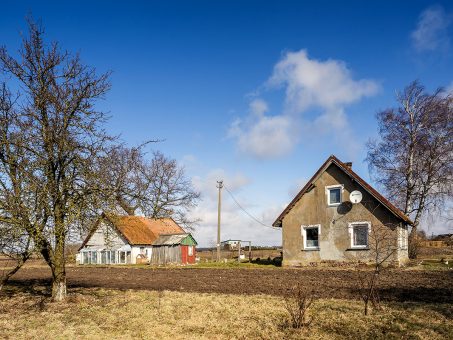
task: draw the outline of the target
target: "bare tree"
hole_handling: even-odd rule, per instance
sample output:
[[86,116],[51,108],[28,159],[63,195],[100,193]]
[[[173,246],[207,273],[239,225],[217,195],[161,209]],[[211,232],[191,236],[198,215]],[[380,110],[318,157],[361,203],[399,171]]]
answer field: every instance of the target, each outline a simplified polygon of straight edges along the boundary
[[104,187],[110,187],[110,196],[114,198],[114,202],[106,210],[131,215],[142,214],[151,218],[171,217],[177,222],[183,225],[190,230],[196,222],[188,217],[188,212],[199,202],[200,194],[193,187],[190,179],[186,177],[184,168],[178,165],[176,160],[165,157],[161,152],[154,152],[152,160],[148,161],[141,147],[133,148],[120,147],[110,150],[108,158],[102,160],[100,172],[104,180]]
[[28,233],[19,226],[6,223],[0,223],[0,256],[7,259],[5,265],[0,270],[0,292],[7,282],[24,264],[32,254],[33,250],[33,244],[31,238]]
[[387,193],[403,211],[407,215],[411,217],[414,223],[410,236],[409,257],[414,258],[417,254],[416,240],[417,228],[425,212],[439,210],[452,195],[453,171],[453,98],[451,94],[445,95],[441,88],[431,94],[427,93],[422,85],[417,82],[413,82],[401,93],[397,94],[398,107],[379,112],[377,116],[379,126],[380,142],[372,141],[368,143],[368,152],[367,159],[371,172]]
[[[91,186],[90,178],[95,175],[91,164],[103,150],[105,145],[110,139],[100,127],[105,120],[105,114],[95,109],[95,103],[109,90],[108,74],[97,75],[94,69],[83,65],[79,58],[61,50],[57,43],[45,44],[43,27],[28,19],[29,34],[23,38],[18,60],[9,54],[5,47],[0,48],[0,68],[5,73],[4,94],[1,105],[0,140],[0,196],[8,198],[2,203],[1,218],[3,222],[22,226],[51,269],[52,275],[52,298],[58,302],[66,297],[65,244],[70,230],[78,226],[80,217],[86,209],[88,198],[97,193],[98,189]],[[14,97],[6,86],[6,80],[12,87],[20,89]]]
[[129,148],[122,146],[112,146],[108,153],[108,157],[100,158],[97,171],[102,182],[102,186],[106,189],[104,201],[105,206],[103,211],[131,215],[135,215],[146,195],[148,185],[144,180],[142,175],[145,161],[141,147],[133,148]]
[[[399,246],[396,235],[397,231],[397,226],[392,224],[382,225],[384,224],[376,224],[371,227],[368,234],[368,249],[361,260],[360,254],[358,257],[359,262],[356,269],[358,288],[359,295],[364,304],[364,314],[368,316],[369,303],[371,303],[375,309],[380,309],[379,281],[382,271],[389,267],[392,263]],[[372,263],[372,269],[367,268],[363,268],[362,263]]]
[[143,173],[145,180],[148,185],[143,203],[141,206],[144,215],[152,218],[171,217],[177,222],[183,225],[190,230],[197,221],[189,218],[188,213],[198,202],[200,198],[200,193],[194,190],[191,180],[186,177],[184,168],[179,166],[175,160],[165,157],[161,152],[154,152],[152,161],[144,165]]

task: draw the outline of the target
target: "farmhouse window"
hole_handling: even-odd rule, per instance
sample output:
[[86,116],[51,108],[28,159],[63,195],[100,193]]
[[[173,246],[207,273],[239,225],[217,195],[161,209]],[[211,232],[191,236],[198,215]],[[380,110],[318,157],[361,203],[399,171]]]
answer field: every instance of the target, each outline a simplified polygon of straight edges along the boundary
[[328,206],[337,206],[341,204],[342,203],[343,185],[333,185],[331,186],[326,186],[326,188],[327,202]]
[[106,259],[106,253],[105,251],[101,251],[100,254],[101,265],[102,264],[106,264],[107,260]]
[[97,251],[93,251],[89,253],[91,254],[91,259],[90,263],[93,264],[97,264]]
[[193,256],[193,247],[192,246],[188,246],[188,256]]
[[119,263],[124,264],[126,263],[126,252],[122,251],[120,253]]
[[315,250],[319,249],[319,241],[320,229],[320,225],[311,225],[307,226],[303,226],[302,229],[302,234],[304,242],[304,249],[311,250]]
[[351,248],[368,248],[368,236],[371,229],[371,223],[367,222],[357,222],[355,223],[350,223],[349,226],[349,230],[351,238]]
[[83,252],[83,264],[89,264],[89,252]]

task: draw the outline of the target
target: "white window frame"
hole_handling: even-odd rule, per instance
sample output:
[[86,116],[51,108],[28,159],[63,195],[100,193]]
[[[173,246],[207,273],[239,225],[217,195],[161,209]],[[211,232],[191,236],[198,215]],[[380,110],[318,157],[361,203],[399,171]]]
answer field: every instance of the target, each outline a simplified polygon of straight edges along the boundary
[[[320,242],[321,228],[321,224],[317,224],[313,225],[302,225],[301,228],[302,233],[304,250],[319,250],[320,248]],[[307,245],[307,241],[306,230],[312,228],[318,228],[318,246],[316,247],[308,247]]]
[[188,256],[193,256],[193,250],[192,246],[188,246]]
[[[338,206],[343,202],[343,198],[344,186],[343,184],[336,184],[338,185],[334,185],[326,186],[325,189],[326,196],[327,202],[327,204],[329,207]],[[340,202],[338,203],[331,203],[330,200],[330,190],[332,190],[333,189],[340,189]]]
[[[369,247],[369,236],[368,236],[371,232],[371,222],[367,221],[363,221],[359,222],[354,222],[348,223],[348,230],[350,238],[350,248],[353,249],[368,249]],[[368,228],[367,243],[366,245],[354,245],[354,233],[353,235],[354,226],[362,226],[366,224]]]

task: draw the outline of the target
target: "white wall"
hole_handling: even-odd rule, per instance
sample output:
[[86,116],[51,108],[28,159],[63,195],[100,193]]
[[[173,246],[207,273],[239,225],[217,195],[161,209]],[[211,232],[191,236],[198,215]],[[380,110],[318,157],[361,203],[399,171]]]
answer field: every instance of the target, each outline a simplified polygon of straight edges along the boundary
[[131,257],[131,263],[134,264],[136,263],[136,259],[139,254],[141,253],[140,249],[141,247],[145,248],[143,252],[143,253],[146,257],[146,250],[148,250],[148,254],[147,259],[150,260],[151,258],[152,251],[152,247],[150,246],[132,246]]
[[113,228],[107,224],[103,222],[90,238],[84,247],[90,248],[88,247],[96,247],[100,246],[111,249],[116,249],[120,247],[128,244],[126,240]]

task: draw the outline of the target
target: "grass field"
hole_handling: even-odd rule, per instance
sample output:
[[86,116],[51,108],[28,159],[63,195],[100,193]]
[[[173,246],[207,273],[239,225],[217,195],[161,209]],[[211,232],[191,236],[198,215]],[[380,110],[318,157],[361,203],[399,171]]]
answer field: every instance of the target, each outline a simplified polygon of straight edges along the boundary
[[[68,266],[69,298],[63,303],[51,303],[49,294],[50,270],[41,260],[32,260],[16,274],[0,295],[0,339],[299,339],[303,338],[318,339],[453,339],[453,279],[452,260],[447,264],[432,256],[416,262],[410,267],[385,271],[379,281],[383,310],[371,310],[371,315],[363,316],[363,304],[357,298],[355,271],[348,268],[311,268],[287,269],[268,264],[228,262],[222,263],[202,262],[196,266],[157,268],[146,266]],[[308,312],[312,322],[308,328],[297,330],[291,328],[283,297],[293,284],[299,284],[319,296]],[[0,267],[8,264],[3,260]]]
[[353,300],[321,299],[316,301],[309,312],[312,322],[308,328],[300,330],[292,329],[288,324],[288,317],[281,298],[267,295],[236,295],[197,293],[185,293],[166,291],[128,291],[83,288],[71,290],[68,300],[63,303],[51,303],[38,287],[33,293],[9,287],[0,299],[0,311],[2,315],[0,321],[1,337],[5,339],[75,339],[138,339],[295,339],[299,338],[326,339],[453,339],[453,308],[451,304],[387,303],[382,311],[373,311],[371,315],[365,317],[362,313],[362,303]]

